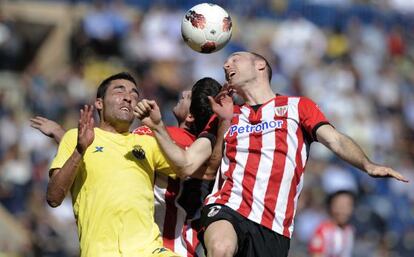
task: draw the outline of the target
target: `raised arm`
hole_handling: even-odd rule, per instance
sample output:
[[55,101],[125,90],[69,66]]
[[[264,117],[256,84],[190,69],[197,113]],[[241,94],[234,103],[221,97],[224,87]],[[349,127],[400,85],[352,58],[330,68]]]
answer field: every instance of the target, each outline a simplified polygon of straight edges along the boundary
[[40,116],[36,116],[35,118],[30,119],[31,125],[33,128],[37,129],[42,133],[47,136],[52,138],[57,142],[55,143],[59,144],[62,138],[65,133],[65,129],[57,123],[53,121],[46,118]]
[[198,138],[186,151],[177,146],[170,137],[161,119],[161,116],[159,108],[155,101],[145,99],[140,101],[134,109],[134,114],[147,126],[152,130],[162,150],[171,163],[174,166],[178,176],[183,177],[190,176],[211,156],[212,149],[210,141],[206,138]]
[[94,131],[93,108],[92,106],[85,106],[83,110],[80,111],[80,117],[78,125],[77,145],[73,152],[69,158],[60,169],[52,169],[50,172],[50,179],[48,185],[46,198],[48,203],[51,207],[56,207],[60,205],[74,182],[77,172],[79,166],[86,150],[93,141],[94,139]]
[[318,141],[323,144],[331,150],[342,159],[347,162],[360,169],[368,173],[372,177],[392,177],[400,181],[408,182],[408,180],[398,172],[391,168],[379,165],[372,162],[365,154],[359,145],[354,142],[351,138],[339,132],[333,127],[330,125],[323,125],[317,129],[316,134]]
[[224,136],[226,132],[230,126],[233,113],[233,101],[231,97],[232,92],[226,88],[214,99],[209,96],[210,103],[212,107],[214,112],[219,116],[219,123],[217,135],[217,139],[210,158],[207,163],[207,167],[204,174],[203,179],[214,179],[221,163],[223,155]]

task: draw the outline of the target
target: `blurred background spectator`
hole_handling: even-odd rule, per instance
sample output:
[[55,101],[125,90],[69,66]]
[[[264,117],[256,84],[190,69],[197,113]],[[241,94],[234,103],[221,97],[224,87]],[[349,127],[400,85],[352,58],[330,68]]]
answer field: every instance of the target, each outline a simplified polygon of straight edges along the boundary
[[200,2],[192,0],[138,0],[94,1],[93,0],[41,1],[2,1],[0,7],[0,256],[41,256],[78,257],[77,235],[69,198],[57,209],[48,208],[45,201],[48,165],[56,150],[54,142],[29,126],[28,118],[38,115],[53,119],[67,128],[76,126],[79,107],[93,101],[97,83],[107,75],[126,69],[136,75],[140,83],[142,94],[159,102],[167,124],[174,125],[175,120],[170,111],[179,96],[180,91],[187,88],[202,76],[210,76],[224,83],[222,66],[225,59],[232,51],[247,50],[256,51],[267,57],[274,67],[272,86],[279,93],[293,95],[306,95],[314,100],[338,129],[353,137],[374,160],[394,167],[412,181],[409,185],[389,180],[374,180],[340,161],[319,145],[314,144],[305,177],[304,192],[299,202],[295,233],[290,252],[291,257],[309,256],[306,247],[316,227],[326,216],[325,195],[346,186],[358,194],[352,223],[356,230],[354,257],[414,257],[414,135],[414,0],[299,0],[213,1],[227,9],[233,18],[233,38],[223,50],[209,55],[197,54],[184,45],[180,32],[180,23],[185,10]]

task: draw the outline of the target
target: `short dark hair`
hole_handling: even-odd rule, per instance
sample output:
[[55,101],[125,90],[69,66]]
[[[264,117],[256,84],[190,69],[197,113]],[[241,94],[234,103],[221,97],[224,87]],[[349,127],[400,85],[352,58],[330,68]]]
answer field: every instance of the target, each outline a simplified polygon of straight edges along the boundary
[[330,211],[331,205],[335,197],[339,196],[340,195],[344,195],[342,194],[348,195],[352,198],[355,203],[356,199],[356,193],[350,190],[340,190],[336,191],[327,195],[326,200],[326,205],[329,213]]
[[270,64],[265,57],[257,53],[253,52],[248,52],[251,54],[257,59],[264,61],[266,65],[266,69],[268,77],[269,82],[271,81],[272,77],[272,69]]
[[116,74],[115,74],[103,80],[99,86],[97,90],[97,93],[96,98],[104,98],[107,90],[112,81],[120,79],[127,80],[131,82],[136,86],[137,86],[137,84],[135,80],[130,73],[126,72],[121,72]]
[[221,84],[214,79],[209,77],[205,77],[197,81],[192,88],[192,92],[190,108],[190,112],[194,118],[194,126],[192,129],[194,134],[197,135],[204,129],[213,113],[213,111],[208,100],[207,96],[216,96],[220,92],[221,88]]

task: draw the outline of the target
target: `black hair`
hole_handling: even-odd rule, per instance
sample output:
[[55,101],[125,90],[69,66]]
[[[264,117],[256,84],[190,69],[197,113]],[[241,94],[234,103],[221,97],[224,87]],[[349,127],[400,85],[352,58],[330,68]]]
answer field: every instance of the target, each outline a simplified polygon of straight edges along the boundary
[[107,90],[112,81],[121,79],[130,81],[131,82],[136,86],[137,86],[137,84],[135,80],[130,73],[126,72],[121,72],[116,74],[115,74],[103,80],[99,86],[97,90],[97,93],[96,98],[104,98]]
[[264,61],[266,65],[266,69],[268,77],[269,82],[271,81],[272,77],[272,69],[270,64],[265,57],[257,53],[253,52],[248,52],[251,54],[257,59]]
[[190,108],[190,112],[194,118],[194,125],[192,129],[194,134],[197,135],[204,129],[213,113],[213,111],[208,100],[207,96],[216,96],[220,92],[221,88],[221,84],[215,80],[209,77],[205,77],[197,81],[192,88],[192,92]]
[[343,195],[343,194],[351,196],[351,197],[355,203],[357,197],[355,192],[348,190],[339,190],[337,191],[336,191],[327,195],[326,200],[326,206],[328,210],[329,214],[330,213],[330,209],[333,201],[335,197],[340,196],[338,195]]

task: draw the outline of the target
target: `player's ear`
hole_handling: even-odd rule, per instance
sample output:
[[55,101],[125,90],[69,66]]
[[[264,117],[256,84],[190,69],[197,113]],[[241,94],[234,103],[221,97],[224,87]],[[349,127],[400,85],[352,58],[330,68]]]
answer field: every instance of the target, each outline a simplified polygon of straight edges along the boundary
[[263,71],[266,69],[266,62],[262,60],[255,60],[255,65],[258,70]]
[[191,123],[195,121],[193,120],[195,120],[193,115],[190,113],[188,113],[186,117],[185,121]]
[[97,111],[100,112],[103,108],[103,99],[101,98],[96,98],[94,105]]

